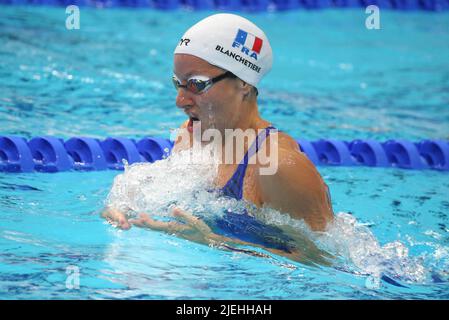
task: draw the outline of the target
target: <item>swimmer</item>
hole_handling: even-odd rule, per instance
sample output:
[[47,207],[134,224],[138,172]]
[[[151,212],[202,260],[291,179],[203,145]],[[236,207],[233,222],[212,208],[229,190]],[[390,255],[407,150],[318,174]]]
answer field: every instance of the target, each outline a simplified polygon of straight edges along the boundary
[[[230,163],[219,163],[216,184],[224,196],[246,201],[258,207],[269,207],[298,220],[303,220],[314,231],[323,231],[334,218],[328,188],[313,164],[299,148],[295,140],[285,133],[276,130],[269,121],[261,118],[258,108],[258,83],[272,68],[272,49],[264,32],[249,20],[234,14],[215,14],[202,20],[187,30],[174,50],[174,69],[173,82],[177,93],[176,104],[189,118],[180,126],[188,135],[190,139],[183,139],[179,136],[174,145],[173,152],[192,148],[195,125],[199,123],[201,133],[208,129],[217,130],[224,137],[229,133],[229,129],[254,130],[257,134],[252,141],[246,141],[243,147],[245,156]],[[180,209],[174,209],[172,213],[178,221],[166,222],[155,220],[143,212],[136,218],[128,220],[127,215],[114,208],[108,207],[101,215],[109,221],[125,231],[133,226],[144,227],[177,235],[195,242],[211,245],[216,244],[225,248],[231,244],[257,246],[301,262],[304,254],[298,257],[300,246],[313,246],[305,239],[286,227],[282,231],[288,235],[278,237],[279,228],[264,225],[247,212],[226,214],[229,220],[216,222],[221,233],[212,229],[202,220]],[[277,168],[272,174],[261,174],[263,166],[258,156],[262,151],[269,156],[276,154]],[[260,230],[269,236],[249,236],[244,233],[249,229]],[[228,140],[224,139],[219,147],[226,153]],[[249,224],[252,228],[244,228],[241,224]],[[276,139],[276,144],[269,143]]]

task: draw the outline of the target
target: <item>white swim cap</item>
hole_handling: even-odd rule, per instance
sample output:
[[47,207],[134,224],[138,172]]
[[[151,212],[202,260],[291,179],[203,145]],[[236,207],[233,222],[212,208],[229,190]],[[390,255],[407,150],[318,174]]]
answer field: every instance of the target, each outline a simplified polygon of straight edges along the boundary
[[173,54],[189,54],[200,58],[214,65],[231,72],[244,81],[256,87],[262,77],[271,70],[272,64],[272,50],[269,42],[263,31],[250,21],[240,16],[233,14],[215,14],[204,19],[192,26],[183,36],[176,48]]

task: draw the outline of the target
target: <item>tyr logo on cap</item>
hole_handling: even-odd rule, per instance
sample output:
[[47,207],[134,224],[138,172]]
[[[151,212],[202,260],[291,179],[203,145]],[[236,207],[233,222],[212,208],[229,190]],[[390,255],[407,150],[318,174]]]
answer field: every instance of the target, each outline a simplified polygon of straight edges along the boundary
[[190,41],[190,39],[186,39],[188,38],[184,39],[182,38],[180,41],[179,46],[183,46],[181,45],[185,44],[183,45],[188,46],[188,44]]
[[257,60],[258,58],[257,54],[260,54],[261,49],[263,44],[263,40],[250,33],[247,32],[239,28],[234,41],[232,45],[235,48],[241,48],[241,52],[242,52],[251,57]]

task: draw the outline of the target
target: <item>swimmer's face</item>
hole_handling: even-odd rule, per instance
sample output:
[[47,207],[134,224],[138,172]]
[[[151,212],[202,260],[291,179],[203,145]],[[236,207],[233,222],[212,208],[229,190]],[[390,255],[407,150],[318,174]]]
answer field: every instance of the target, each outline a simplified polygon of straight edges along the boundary
[[[183,88],[179,88],[176,100],[176,105],[180,108],[190,117],[197,118],[201,123],[201,128],[202,132],[207,129],[214,128],[220,130],[223,135],[225,129],[233,129],[237,127],[239,119],[241,103],[246,92],[242,81],[236,78],[226,78],[213,84],[207,91],[197,94],[191,92]],[[194,56],[186,54],[175,54],[174,61],[174,73],[181,83],[185,85],[187,80],[194,76],[201,76],[211,78],[221,75],[227,71],[215,66],[214,66],[203,60]]]

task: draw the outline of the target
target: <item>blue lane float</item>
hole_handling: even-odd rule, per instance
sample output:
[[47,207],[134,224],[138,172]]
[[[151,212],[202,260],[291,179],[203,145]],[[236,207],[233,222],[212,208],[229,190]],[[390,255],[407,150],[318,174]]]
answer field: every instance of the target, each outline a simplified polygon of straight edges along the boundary
[[138,162],[142,162],[145,160],[141,156],[134,141],[129,139],[123,138],[107,138],[105,141],[101,142],[101,146],[105,154],[106,160],[107,165],[109,169],[115,169],[120,170],[124,168],[123,159],[125,159],[129,165],[130,164]]
[[447,141],[439,140],[425,140],[417,144],[418,149],[420,154],[431,168],[439,170],[449,170],[449,149]]
[[51,172],[66,171],[73,168],[73,159],[69,155],[65,149],[63,140],[58,138],[45,136],[46,137],[36,137],[27,142],[32,155],[34,164],[34,171]]
[[[173,147],[173,142],[167,139],[158,137],[147,137],[139,140],[115,137],[109,137],[103,140],[86,137],[73,137],[65,141],[59,138],[46,136],[35,137],[27,141],[25,138],[13,136],[0,136],[0,172],[55,172],[73,170],[81,171],[104,170],[108,169],[123,170],[125,162],[129,164],[140,162],[154,162],[169,157]],[[424,140],[417,142],[413,142],[402,139],[390,140],[383,142],[367,139],[358,139],[350,141],[343,141],[332,139],[321,139],[316,142],[298,138],[297,142],[301,151],[317,166],[354,166],[377,167],[392,167],[415,170],[430,169],[444,171],[449,171],[449,140]]]
[[30,172],[34,170],[34,163],[32,155],[26,140],[24,138],[11,136],[7,137],[0,137],[0,171],[13,172]]
[[84,170],[88,171],[93,170],[104,170],[108,168],[105,156],[99,140],[91,138],[79,137],[74,137],[66,141],[64,145],[67,152],[74,160],[74,169],[79,170]]
[[146,138],[140,140],[137,144],[137,148],[139,152],[143,157],[146,162],[153,162],[162,159],[167,158],[170,154],[173,144],[171,141],[164,139],[156,137]]
[[316,151],[319,160],[319,164],[331,165],[340,166],[351,166],[355,164],[354,158],[351,156],[348,144],[343,141],[334,140],[330,139],[322,139],[312,143]]
[[152,8],[162,10],[176,10],[180,8],[186,8],[190,10],[210,10],[233,11],[241,11],[260,12],[278,10],[276,11],[290,10],[336,8],[349,8],[360,7],[365,8],[370,5],[375,5],[382,9],[404,10],[405,11],[415,10],[438,11],[444,11],[449,9],[449,0],[69,0],[0,0],[0,4],[19,5],[39,5],[62,6],[74,5],[104,8],[105,7],[121,7]]
[[403,140],[389,140],[383,144],[384,149],[387,155],[389,163],[393,166],[408,169],[425,169],[429,167],[425,159],[421,156],[415,143],[409,141]]
[[355,140],[348,144],[349,151],[357,164],[364,165],[374,167],[386,167],[390,166],[387,156],[386,152],[382,146],[378,141],[370,140]]
[[306,155],[313,164],[318,165],[320,162],[316,151],[314,147],[310,141],[303,139],[297,139],[296,141],[301,151],[306,154]]

